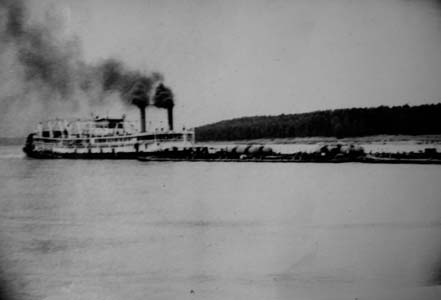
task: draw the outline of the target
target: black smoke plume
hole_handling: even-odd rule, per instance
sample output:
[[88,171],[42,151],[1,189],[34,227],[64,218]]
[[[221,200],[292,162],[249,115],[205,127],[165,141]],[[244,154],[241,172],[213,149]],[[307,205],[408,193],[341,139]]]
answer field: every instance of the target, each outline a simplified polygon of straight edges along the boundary
[[166,110],[167,108],[169,129],[172,130],[174,129],[173,113],[174,101],[174,96],[170,88],[166,87],[161,82],[157,88],[156,88],[155,92],[154,101],[154,105],[160,108],[165,108]]
[[[154,73],[151,78],[142,78],[137,80],[128,93],[125,93],[124,96],[128,101],[140,109],[141,117],[141,131],[145,133],[146,127],[146,112],[145,110],[148,105],[160,108],[167,109],[168,115],[169,129],[173,131],[173,117],[174,97],[170,88],[166,87],[161,82],[156,88],[152,86],[157,82],[161,80],[161,78],[159,74]],[[151,95],[153,90],[155,92]]]
[[[60,33],[54,22],[31,22],[29,4],[24,0],[0,0],[0,136],[12,135],[8,132],[24,124],[17,124],[17,119],[35,121],[61,111],[71,114],[80,111],[85,107],[89,109],[97,106],[111,105],[115,94],[122,99],[124,104],[136,104],[139,108],[144,100],[146,106],[154,103],[149,103],[149,98],[154,87],[163,80],[162,75],[156,72],[147,74],[129,68],[121,61],[114,59],[108,59],[92,64],[86,63],[82,57],[81,44],[77,37],[67,37]],[[145,98],[139,97],[134,101],[130,94],[136,84],[142,84],[142,88]],[[9,127],[9,131],[3,129]],[[45,21],[50,17],[46,16]]]
[[156,89],[155,91],[154,100],[154,104],[156,107],[168,109],[174,107],[174,96],[170,88],[166,87],[161,82]]

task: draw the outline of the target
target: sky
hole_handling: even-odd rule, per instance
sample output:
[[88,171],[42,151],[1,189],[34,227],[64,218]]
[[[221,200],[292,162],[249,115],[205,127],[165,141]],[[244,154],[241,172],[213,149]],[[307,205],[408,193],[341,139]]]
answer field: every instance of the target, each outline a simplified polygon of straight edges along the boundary
[[31,9],[36,16],[49,9],[61,15],[63,35],[76,35],[80,43],[84,60],[91,63],[110,57],[116,57],[131,67],[145,71],[159,71],[165,76],[165,82],[174,92],[176,100],[175,114],[177,123],[194,126],[242,116],[288,114],[335,108],[434,103],[441,102],[441,2],[425,0],[316,0],[283,0],[225,1],[195,0],[191,1],[103,0],[29,0]]

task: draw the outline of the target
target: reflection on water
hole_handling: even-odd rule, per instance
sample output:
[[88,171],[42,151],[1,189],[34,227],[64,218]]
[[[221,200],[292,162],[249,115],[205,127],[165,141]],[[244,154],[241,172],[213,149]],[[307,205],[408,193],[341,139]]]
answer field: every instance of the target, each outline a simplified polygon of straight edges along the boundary
[[102,161],[30,160],[18,155],[20,149],[2,147],[0,151],[0,276],[0,294],[15,295],[17,299],[302,299],[401,299],[407,297],[438,299],[440,294],[441,236],[440,166],[426,165],[310,164],[283,164],[185,163],[143,163],[135,161]]

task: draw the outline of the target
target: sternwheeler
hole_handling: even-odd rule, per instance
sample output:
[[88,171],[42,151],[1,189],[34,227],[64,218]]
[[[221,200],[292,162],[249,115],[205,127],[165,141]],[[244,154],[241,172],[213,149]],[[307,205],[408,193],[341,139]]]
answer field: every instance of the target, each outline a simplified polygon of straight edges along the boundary
[[[31,158],[60,158],[83,159],[116,159],[135,158],[158,152],[182,150],[193,146],[195,139],[194,129],[188,129],[174,130],[173,123],[173,96],[170,90],[160,84],[153,99],[154,103],[149,103],[144,86],[137,84],[131,91],[132,98],[131,103],[135,104],[140,110],[140,124],[139,128],[124,118],[94,117],[87,119],[62,120],[58,119],[39,123],[35,131],[28,135],[23,151]],[[168,123],[168,128],[156,128],[152,130],[146,130],[146,109],[150,104],[167,109]]]
[[23,150],[29,157],[38,158],[111,159],[109,158],[136,158],[140,155],[144,155],[168,149],[182,149],[193,146],[194,141],[194,130],[190,129],[183,129],[177,132],[171,128],[167,130],[161,129],[156,129],[152,131],[142,131],[135,129],[132,123],[126,121],[124,117],[120,118],[99,118],[98,117],[88,120],[53,120],[45,122],[39,124],[37,130],[28,136]]

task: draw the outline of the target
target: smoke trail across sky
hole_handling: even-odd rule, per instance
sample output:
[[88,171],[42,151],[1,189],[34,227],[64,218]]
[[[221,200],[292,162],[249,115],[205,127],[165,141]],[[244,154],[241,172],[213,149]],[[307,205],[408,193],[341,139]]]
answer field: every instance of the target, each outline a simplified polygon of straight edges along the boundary
[[156,72],[145,74],[138,71],[129,69],[123,62],[115,59],[106,59],[92,65],[85,62],[82,57],[81,43],[76,36],[66,36],[60,33],[59,27],[63,26],[62,19],[48,10],[44,18],[45,22],[32,22],[30,17],[31,13],[25,0],[0,0],[0,120],[1,136],[18,136],[24,134],[23,130],[29,130],[29,126],[38,119],[59,114],[63,115],[88,111],[93,107],[105,105],[110,106],[115,104],[115,98],[121,98],[125,104],[131,103],[128,94],[135,82],[142,82],[147,98],[156,82],[163,81],[163,76]]
[[[49,116],[66,117],[62,114],[87,115],[91,112],[101,113],[111,105],[122,105],[117,92],[110,90],[103,97],[102,70],[127,72],[148,66],[165,72],[175,94],[180,100],[176,107],[178,123],[190,127],[243,116],[289,114],[337,108],[415,105],[440,102],[441,52],[441,2],[437,0],[391,0],[387,1],[339,0],[330,1],[324,0],[187,1],[101,0],[32,0],[22,1],[0,0],[0,66],[1,111],[0,120],[0,136],[28,133],[29,128],[18,122],[18,118],[29,120],[29,124]],[[8,27],[17,31],[22,26],[28,37],[38,35],[44,39],[46,51],[56,48],[58,55],[50,55],[64,66],[55,71],[53,62],[43,67],[50,73],[28,78],[13,44],[24,45],[7,30],[9,10],[12,2],[22,21]],[[120,106],[120,112],[128,110],[128,117],[138,116],[138,110]],[[26,53],[39,42],[39,38],[23,47]],[[32,64],[31,70],[35,70],[35,56],[21,59]],[[153,109],[149,113],[149,121],[154,118]],[[41,84],[42,80],[48,80],[51,85]],[[120,60],[105,60],[113,56]]]

